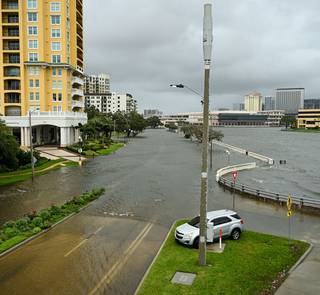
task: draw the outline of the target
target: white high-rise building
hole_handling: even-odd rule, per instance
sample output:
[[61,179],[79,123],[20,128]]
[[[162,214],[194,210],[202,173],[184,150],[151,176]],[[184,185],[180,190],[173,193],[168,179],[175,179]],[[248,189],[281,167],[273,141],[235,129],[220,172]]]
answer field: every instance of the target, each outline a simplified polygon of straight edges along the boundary
[[85,96],[85,103],[87,108],[93,106],[101,112],[106,114],[111,113],[115,113],[119,111],[125,113],[129,113],[137,110],[137,102],[132,95],[127,93],[123,94],[113,92],[105,94],[101,93],[95,94],[90,94]]
[[262,111],[262,97],[261,93],[257,92],[253,92],[248,94],[245,96],[245,111],[252,112],[257,112]]
[[299,109],[303,108],[305,93],[305,89],[303,88],[280,88],[276,89],[276,109],[279,110],[284,110],[286,114],[297,114]]
[[105,94],[110,92],[110,75],[108,74],[101,74],[97,76],[95,75],[87,75],[85,76],[84,85],[84,90],[85,94]]

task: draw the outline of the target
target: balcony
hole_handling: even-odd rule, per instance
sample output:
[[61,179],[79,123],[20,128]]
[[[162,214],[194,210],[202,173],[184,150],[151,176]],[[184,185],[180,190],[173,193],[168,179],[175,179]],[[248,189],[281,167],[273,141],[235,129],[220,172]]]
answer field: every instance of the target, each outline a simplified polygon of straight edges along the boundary
[[18,67],[5,67],[4,70],[4,76],[7,77],[20,77],[20,68]]
[[6,64],[19,64],[20,62],[20,55],[18,54],[4,54],[4,57],[3,62]]
[[19,37],[19,29],[18,27],[16,28],[9,28],[5,29],[4,27],[3,31],[3,36],[6,37]]
[[82,89],[72,88],[72,97],[76,96],[83,97],[84,95],[84,93]]
[[2,9],[5,10],[18,10],[19,8],[18,1],[10,0],[12,1],[2,1]]
[[5,93],[5,103],[8,104],[20,104],[21,102],[20,94],[18,93]]
[[11,90],[16,91],[20,91],[21,89],[20,84],[20,80],[6,80],[5,83],[4,88],[6,91]]
[[78,77],[73,77],[72,80],[72,85],[76,85],[75,84],[82,86],[84,85],[84,83],[83,79],[82,79]]
[[72,109],[77,108],[84,108],[85,106],[83,101],[72,101]]
[[12,51],[16,51],[20,50],[19,41],[13,41],[9,42],[4,42],[3,49],[3,50]]
[[3,17],[2,20],[3,25],[10,25],[15,24],[15,25],[19,23],[19,16],[17,15],[7,15]]

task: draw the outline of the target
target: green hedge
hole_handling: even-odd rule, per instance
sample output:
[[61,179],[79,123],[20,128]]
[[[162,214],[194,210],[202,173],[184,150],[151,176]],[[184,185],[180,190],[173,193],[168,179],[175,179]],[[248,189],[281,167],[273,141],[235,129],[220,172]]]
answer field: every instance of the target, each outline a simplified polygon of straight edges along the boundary
[[50,208],[44,209],[39,212],[33,212],[16,221],[9,221],[4,224],[0,231],[0,254],[26,239],[50,227],[54,224],[73,213],[78,212],[83,207],[100,197],[106,191],[102,188],[100,189],[95,189],[89,192],[86,192],[80,196],[75,197],[61,206],[52,205]]

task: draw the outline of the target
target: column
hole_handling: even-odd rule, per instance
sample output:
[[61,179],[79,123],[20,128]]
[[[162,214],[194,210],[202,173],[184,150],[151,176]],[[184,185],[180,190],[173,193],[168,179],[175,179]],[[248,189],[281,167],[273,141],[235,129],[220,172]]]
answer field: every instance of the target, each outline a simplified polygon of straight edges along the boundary
[[25,147],[26,146],[25,139],[25,132],[24,127],[21,127],[20,129],[21,135],[20,133],[21,137],[21,147]]
[[67,137],[67,128],[63,127],[61,127],[60,130],[60,146],[62,147],[66,147],[67,145],[68,140]]
[[36,129],[36,141],[37,145],[38,145],[42,144],[41,139],[41,131],[42,127],[41,126],[37,126]]

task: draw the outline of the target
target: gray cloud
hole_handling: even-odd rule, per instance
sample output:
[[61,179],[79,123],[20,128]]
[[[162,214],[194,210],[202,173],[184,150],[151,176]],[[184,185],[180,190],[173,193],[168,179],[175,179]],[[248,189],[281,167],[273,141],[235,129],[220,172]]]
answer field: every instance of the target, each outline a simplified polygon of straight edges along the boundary
[[[92,0],[84,1],[85,29],[85,47],[86,73],[110,73],[112,77],[112,91],[128,91],[138,99],[140,110],[151,107],[159,108],[167,113],[189,111],[198,111],[202,108],[198,97],[183,90],[169,88],[168,85],[175,82],[182,82],[202,92],[203,77],[202,46],[202,27],[203,1],[195,0]],[[228,106],[241,101],[246,93],[252,90],[259,90],[265,95],[271,95],[276,87],[306,87],[306,95],[310,97],[319,97],[320,80],[317,74],[320,61],[320,44],[318,36],[320,21],[317,14],[320,9],[320,2],[316,0],[258,0],[215,0],[214,5],[214,37],[212,83],[212,104],[215,108]]]

